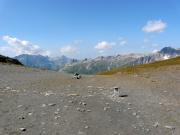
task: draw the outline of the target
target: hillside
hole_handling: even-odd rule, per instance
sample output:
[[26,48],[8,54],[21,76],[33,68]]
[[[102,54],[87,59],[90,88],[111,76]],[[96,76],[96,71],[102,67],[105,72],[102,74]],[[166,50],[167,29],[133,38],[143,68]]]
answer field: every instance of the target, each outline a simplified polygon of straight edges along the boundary
[[110,75],[115,74],[119,72],[124,73],[132,73],[139,72],[149,69],[155,69],[161,67],[175,65],[180,65],[180,57],[175,57],[177,58],[174,58],[166,60],[154,62],[152,63],[139,65],[126,67],[124,68],[119,68],[108,71],[98,73],[98,75]]
[[142,54],[138,54],[134,53],[124,55],[110,56],[105,56],[107,57],[101,56],[94,59],[90,59],[79,61],[78,62],[66,65],[65,66],[62,70],[69,73],[73,73],[77,72],[83,74],[95,74],[99,72],[108,71],[110,71],[117,68],[132,66],[142,64],[153,63],[151,62],[159,61],[172,58],[179,56],[180,56],[180,50],[170,47],[164,47],[159,51],[155,53],[145,54],[147,55]]
[[15,59],[1,55],[0,56],[0,63],[14,64],[17,65],[24,65],[22,63]]
[[29,67],[34,68],[45,69],[57,71],[61,68],[65,66],[64,65],[71,62],[73,60],[69,58],[65,56],[64,56],[53,58],[47,56],[37,55],[22,54],[22,55],[17,56],[14,58],[18,60],[26,66]]
[[98,57],[94,59],[88,59],[76,62],[77,63],[72,63],[65,65],[65,67],[59,71],[64,71],[68,73],[73,73],[77,72],[83,74],[96,74],[98,72],[109,70],[114,69],[112,68],[117,68],[134,61],[139,57],[143,55],[135,54],[127,54],[129,55],[125,55],[109,56],[105,57],[103,56]]

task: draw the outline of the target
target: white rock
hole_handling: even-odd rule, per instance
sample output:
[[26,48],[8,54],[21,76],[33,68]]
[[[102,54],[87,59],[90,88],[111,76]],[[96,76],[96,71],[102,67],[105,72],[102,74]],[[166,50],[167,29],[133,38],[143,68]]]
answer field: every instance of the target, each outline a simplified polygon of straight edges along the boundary
[[46,104],[42,104],[41,107],[46,107]]
[[157,128],[159,125],[158,121],[157,123],[156,121],[153,126]]
[[26,130],[26,128],[18,128],[22,131],[25,132]]
[[90,127],[88,126],[83,127],[86,129],[87,129]]
[[167,126],[169,125],[165,126],[164,127],[168,129],[175,130],[175,127],[171,126]]

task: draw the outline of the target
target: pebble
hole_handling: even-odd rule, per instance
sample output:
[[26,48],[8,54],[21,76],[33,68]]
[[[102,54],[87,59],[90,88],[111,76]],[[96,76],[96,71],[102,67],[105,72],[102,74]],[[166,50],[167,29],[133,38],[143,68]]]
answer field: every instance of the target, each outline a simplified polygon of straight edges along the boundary
[[26,128],[18,128],[22,131],[25,132],[26,130]]
[[55,116],[54,119],[56,119],[56,120],[60,118],[62,116]]
[[44,96],[45,94],[45,96],[49,96],[54,94],[56,94],[51,91],[47,91],[49,92],[45,92]]
[[17,108],[19,108],[23,106],[24,105],[18,105]]
[[41,125],[45,125],[45,122],[41,122]]
[[71,100],[67,102],[72,103],[74,102]]
[[24,116],[20,116],[22,117],[20,117],[18,118],[22,120],[26,118]]
[[88,126],[83,127],[86,129],[87,129],[90,127]]
[[34,113],[31,112],[29,112],[28,115],[30,116]]
[[165,126],[164,127],[171,130],[175,130],[175,127],[171,126],[167,126],[169,125]]
[[90,108],[89,110],[88,108],[87,112],[91,112]]
[[77,111],[83,112],[87,111],[85,109],[81,108],[77,108],[76,107]]
[[138,114],[135,112],[131,115],[136,116]]
[[109,107],[104,107],[104,111],[106,111],[111,108]]
[[150,132],[150,129],[146,129],[146,132]]
[[42,107],[46,107],[46,104],[42,104],[41,108]]
[[57,109],[58,113],[60,110],[58,107]]
[[157,123],[156,121],[155,124],[153,126],[157,128],[159,125],[158,121]]
[[48,106],[55,106],[57,104],[53,103],[49,103],[51,104],[48,104]]

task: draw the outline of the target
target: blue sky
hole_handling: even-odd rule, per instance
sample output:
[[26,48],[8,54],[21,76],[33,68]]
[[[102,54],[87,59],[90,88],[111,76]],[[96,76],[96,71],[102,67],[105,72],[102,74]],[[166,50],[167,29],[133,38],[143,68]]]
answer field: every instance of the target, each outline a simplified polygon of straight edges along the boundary
[[0,53],[5,55],[12,56],[18,55],[23,53],[34,54],[38,54],[54,56],[66,55],[70,57],[80,58],[91,57],[95,57],[101,55],[112,55],[129,53],[133,52],[140,53],[149,53],[153,51],[158,50],[165,46],[171,46],[176,48],[180,48],[180,0],[0,0]]

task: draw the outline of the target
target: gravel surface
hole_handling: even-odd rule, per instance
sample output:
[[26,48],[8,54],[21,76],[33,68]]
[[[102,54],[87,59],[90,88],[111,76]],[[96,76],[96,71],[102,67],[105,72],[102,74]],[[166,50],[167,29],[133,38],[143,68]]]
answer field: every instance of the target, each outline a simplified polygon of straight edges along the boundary
[[[31,69],[19,66],[0,64],[0,135],[72,135],[180,135],[180,66],[172,66],[168,68],[164,68],[131,75],[118,74],[113,76],[82,76],[82,79],[72,79],[71,75],[55,72],[35,69]],[[114,87],[119,88],[118,91],[114,91]]]

